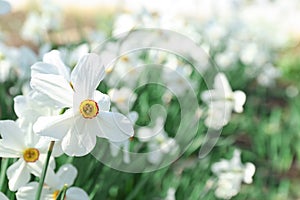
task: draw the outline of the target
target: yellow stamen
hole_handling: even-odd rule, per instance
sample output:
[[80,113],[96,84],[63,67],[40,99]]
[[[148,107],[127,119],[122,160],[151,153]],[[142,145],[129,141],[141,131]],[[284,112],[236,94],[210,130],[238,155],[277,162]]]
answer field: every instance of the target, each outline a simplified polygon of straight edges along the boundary
[[121,56],[120,59],[122,61],[127,63],[128,61],[129,63],[129,57],[124,55],[125,56]]
[[108,74],[112,72],[113,71],[113,67],[108,67],[110,68],[105,69],[105,72]]
[[96,117],[99,112],[98,104],[95,101],[91,100],[85,100],[81,102],[80,107],[80,112],[84,118],[86,118],[90,119]]
[[75,91],[74,88],[73,84],[71,83],[73,82],[69,82],[70,85],[73,91]]
[[23,157],[26,162],[36,162],[39,158],[39,154],[40,156],[39,150],[35,148],[30,148],[26,149],[23,153]]

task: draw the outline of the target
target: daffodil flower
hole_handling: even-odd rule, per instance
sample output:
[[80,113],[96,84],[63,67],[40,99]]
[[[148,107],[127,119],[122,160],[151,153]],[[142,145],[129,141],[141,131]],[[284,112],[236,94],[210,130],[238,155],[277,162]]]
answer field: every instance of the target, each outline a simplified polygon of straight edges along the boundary
[[[72,186],[77,175],[77,170],[73,165],[69,164],[64,164],[66,165],[61,166],[57,173],[54,175],[58,178],[59,182],[55,185],[44,185],[41,197],[41,199],[46,200],[56,200],[59,194],[64,187],[68,187],[66,191],[66,193],[65,200],[89,200],[89,198],[86,192],[80,188],[76,187],[69,187]],[[26,185],[20,188],[16,194],[17,199],[20,200],[31,200],[36,194],[38,186],[38,182],[31,182]]]
[[229,83],[224,73],[220,73],[215,76],[214,82],[214,89],[203,92],[201,96],[202,100],[208,104],[208,115],[205,121],[205,125],[210,128],[219,129],[226,125],[230,121],[232,111],[239,113],[243,112],[243,106],[246,100],[246,96],[244,92],[239,90],[233,92]]
[[133,104],[137,97],[137,96],[131,89],[126,87],[123,87],[119,89],[113,89],[109,90],[108,94],[112,102],[116,104],[117,108],[120,109],[121,112],[128,113],[131,108],[132,104]]
[[218,178],[217,187],[215,191],[215,195],[219,198],[229,199],[234,196],[237,195],[240,189],[242,181],[243,182],[249,184],[251,184],[253,180],[252,179],[253,174],[254,176],[255,170],[255,165],[249,162],[245,164],[245,165],[241,163],[241,159],[240,157],[241,153],[239,150],[235,150],[233,154],[233,156],[231,160],[227,160],[223,159],[220,161],[212,165],[212,171]]
[[[19,188],[27,183],[30,179],[30,174],[34,174],[34,175],[39,177],[41,174],[47,150],[47,146],[45,146],[44,140],[40,140],[38,136],[36,135],[30,130],[25,134],[19,127],[16,122],[9,120],[0,121],[0,131],[2,139],[0,139],[0,157],[5,158],[20,158],[8,168],[6,173],[9,181],[8,183],[10,191],[15,191]],[[47,183],[56,184],[54,183],[58,180],[52,179],[54,173],[53,169],[55,164],[53,158],[50,163],[50,167],[48,169],[45,181]]]
[[149,153],[148,154],[148,161],[152,164],[158,164],[162,161],[164,156],[167,155],[174,155],[178,153],[179,147],[174,138],[170,138],[164,130],[164,119],[160,118],[158,118],[154,127],[153,128],[143,127],[138,130],[137,135],[137,136],[141,142],[148,142]]
[[[69,80],[67,74],[58,73],[57,67],[53,67],[53,64],[41,63],[37,65],[33,65],[34,73],[32,74],[31,85],[34,89],[46,95],[53,100],[59,105],[69,109],[64,114],[56,116],[44,117],[40,117],[34,125],[35,132],[43,136],[47,136],[57,140],[62,140],[62,148],[65,153],[70,156],[82,156],[90,153],[96,144],[96,136],[106,138],[111,141],[116,142],[124,141],[133,135],[133,127],[130,121],[124,115],[117,113],[109,112],[110,106],[110,100],[108,96],[96,90],[97,87],[105,74],[105,70],[101,63],[100,57],[97,54],[91,53],[82,57],[77,64],[71,74]],[[62,65],[59,61],[57,65]],[[53,74],[48,70],[53,70]]]
[[[31,130],[33,125],[40,116],[47,116],[58,115],[60,111],[56,108],[52,106],[46,105],[44,104],[43,100],[45,99],[45,95],[39,93],[34,91],[30,91],[29,94],[16,96],[14,99],[14,110],[18,118],[17,121],[19,125],[20,128],[25,130],[25,131],[30,128]],[[61,142],[56,142],[55,144],[51,155],[55,157],[57,157],[63,154],[63,152],[61,148]],[[40,140],[45,140],[45,147],[49,147],[48,146],[50,142],[49,138],[45,137],[40,138]]]

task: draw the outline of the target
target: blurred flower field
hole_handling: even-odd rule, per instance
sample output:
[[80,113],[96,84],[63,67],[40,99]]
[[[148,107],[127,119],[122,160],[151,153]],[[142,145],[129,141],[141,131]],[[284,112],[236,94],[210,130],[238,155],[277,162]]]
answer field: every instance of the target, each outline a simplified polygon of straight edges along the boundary
[[300,2],[296,0],[285,1],[281,0],[164,0],[160,2],[134,1],[71,1],[31,0],[23,2],[0,0],[0,200],[56,200],[149,199],[160,200],[203,199],[300,200],[300,103],[299,99],[300,61]]

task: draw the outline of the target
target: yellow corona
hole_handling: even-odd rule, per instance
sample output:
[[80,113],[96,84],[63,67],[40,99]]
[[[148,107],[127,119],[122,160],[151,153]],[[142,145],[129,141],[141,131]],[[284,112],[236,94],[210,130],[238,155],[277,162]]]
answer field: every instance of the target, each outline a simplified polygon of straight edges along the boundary
[[39,154],[40,156],[39,150],[35,148],[29,148],[25,150],[23,154],[23,157],[26,162],[36,162],[39,158]]
[[85,100],[81,102],[80,107],[80,111],[81,115],[85,118],[91,119],[95,117],[96,117],[99,112],[98,104],[95,101],[91,100]]

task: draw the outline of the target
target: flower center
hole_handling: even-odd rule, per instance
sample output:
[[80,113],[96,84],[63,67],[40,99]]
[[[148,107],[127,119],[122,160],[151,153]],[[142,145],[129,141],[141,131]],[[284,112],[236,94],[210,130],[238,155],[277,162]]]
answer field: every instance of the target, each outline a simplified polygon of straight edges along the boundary
[[86,118],[91,119],[95,117],[99,112],[98,104],[95,101],[91,100],[85,100],[81,102],[80,107],[80,112],[84,118]]
[[39,158],[39,154],[40,156],[39,150],[35,148],[29,148],[25,150],[23,154],[23,157],[26,162],[36,162]]

